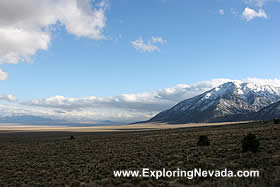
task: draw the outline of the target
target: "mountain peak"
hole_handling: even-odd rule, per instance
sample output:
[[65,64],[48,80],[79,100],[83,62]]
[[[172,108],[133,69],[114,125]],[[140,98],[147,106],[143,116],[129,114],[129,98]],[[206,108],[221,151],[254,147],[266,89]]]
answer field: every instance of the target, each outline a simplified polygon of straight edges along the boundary
[[280,88],[266,85],[259,85],[250,83],[246,83],[239,81],[232,81],[223,84],[199,95],[189,99],[187,99],[179,103],[170,109],[160,113],[149,121],[158,121],[176,123],[203,122],[208,122],[225,121],[232,120],[233,116],[235,116],[235,120],[240,120],[240,116],[249,113],[256,112],[261,109],[271,104],[280,100]]

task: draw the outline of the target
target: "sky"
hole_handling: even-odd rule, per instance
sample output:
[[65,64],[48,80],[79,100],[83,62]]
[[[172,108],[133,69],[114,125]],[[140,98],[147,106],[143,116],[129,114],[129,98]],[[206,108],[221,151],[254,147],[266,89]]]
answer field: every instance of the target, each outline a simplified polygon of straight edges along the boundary
[[0,116],[29,114],[69,120],[106,120],[127,121],[144,120],[163,110],[167,109],[178,102],[201,93],[228,81],[235,80],[265,84],[279,85],[280,34],[280,0],[211,0],[207,1],[197,0],[90,0],[12,0],[1,0],[0,5]]

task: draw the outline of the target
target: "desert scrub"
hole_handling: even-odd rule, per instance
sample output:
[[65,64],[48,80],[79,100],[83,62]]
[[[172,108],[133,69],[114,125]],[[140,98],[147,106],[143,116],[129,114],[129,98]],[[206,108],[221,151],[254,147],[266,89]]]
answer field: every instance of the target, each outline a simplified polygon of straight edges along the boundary
[[201,135],[199,138],[197,145],[200,146],[209,146],[210,144],[210,140],[209,142],[208,136],[204,135]]
[[[256,125],[248,124],[223,126],[219,127],[191,128],[186,128],[169,130],[134,132],[78,133],[70,132],[18,133],[0,133],[0,186],[73,186],[77,185],[96,186],[137,186],[150,184],[150,186],[182,186],[186,185],[195,186],[226,186],[230,187],[243,186],[279,186],[280,172],[280,125],[274,125],[272,120],[264,124],[259,121]],[[149,168],[155,170],[165,168],[169,170],[177,170],[178,166],[182,170],[189,170],[200,167],[207,169],[223,169],[242,170],[255,169],[260,171],[262,177],[256,178],[234,178],[227,182],[222,178],[206,178],[202,180],[198,178],[191,180],[183,178],[162,178],[158,180],[151,178],[113,178],[113,170],[137,170],[143,168]],[[242,139],[249,133],[256,134],[261,144],[257,155],[250,151],[242,154]],[[199,135],[207,135],[210,141],[210,147],[201,147],[197,146]],[[74,135],[75,140],[69,141],[70,135]]]
[[280,124],[280,119],[273,119],[273,123],[276,124]]
[[256,136],[255,134],[250,133],[246,135],[242,141],[242,152],[246,152],[250,151],[253,152],[257,152],[259,149],[259,145],[260,145],[259,141]]
[[70,135],[70,140],[72,140],[76,138],[72,135],[71,137]]

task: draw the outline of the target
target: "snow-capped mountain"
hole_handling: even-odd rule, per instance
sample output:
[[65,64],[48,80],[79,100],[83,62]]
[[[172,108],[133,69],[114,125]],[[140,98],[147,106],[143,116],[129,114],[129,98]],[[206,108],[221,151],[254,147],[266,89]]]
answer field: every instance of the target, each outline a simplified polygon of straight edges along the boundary
[[244,83],[237,81],[226,83],[204,93],[189,99],[187,99],[179,103],[170,109],[162,112],[157,115],[148,121],[155,122],[184,123],[199,122],[209,122],[232,121],[248,120],[249,114],[254,113],[267,106],[271,104],[280,100],[280,87],[275,87],[267,85],[258,85],[250,83]]

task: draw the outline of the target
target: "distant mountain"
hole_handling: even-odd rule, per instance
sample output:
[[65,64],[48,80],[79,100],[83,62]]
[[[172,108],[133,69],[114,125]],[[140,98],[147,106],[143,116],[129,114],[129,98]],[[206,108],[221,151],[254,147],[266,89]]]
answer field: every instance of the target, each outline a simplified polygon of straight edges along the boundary
[[256,119],[264,120],[279,119],[280,119],[280,101],[275,103],[274,103],[266,107],[265,107],[256,113],[255,116]]
[[0,116],[0,123],[15,123],[33,125],[50,125],[55,126],[53,125],[68,126],[74,126],[78,127],[93,126],[104,126],[117,125],[126,124],[123,122],[118,122],[107,120],[101,120],[85,122],[73,121],[62,120],[46,118],[44,117],[29,115],[13,115],[11,116]]
[[170,109],[162,112],[157,115],[149,120],[147,122],[157,122],[180,123],[188,123],[211,122],[238,121],[243,120],[248,120],[254,113],[267,106],[271,104],[280,100],[280,88],[266,85],[259,85],[247,83],[235,82],[228,82],[202,94],[189,99],[187,99],[177,104]]
[[12,116],[8,116],[0,117],[0,123],[28,123],[32,124],[39,123],[39,124],[44,123],[48,123],[63,122],[60,120],[55,120],[43,117],[30,115],[14,115]]

